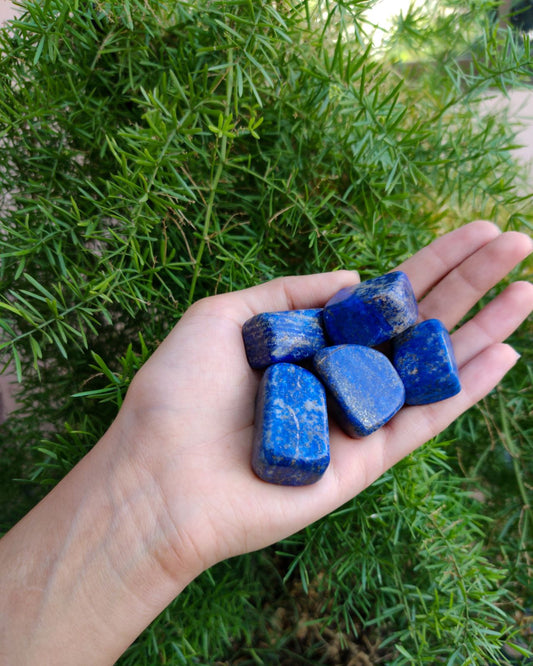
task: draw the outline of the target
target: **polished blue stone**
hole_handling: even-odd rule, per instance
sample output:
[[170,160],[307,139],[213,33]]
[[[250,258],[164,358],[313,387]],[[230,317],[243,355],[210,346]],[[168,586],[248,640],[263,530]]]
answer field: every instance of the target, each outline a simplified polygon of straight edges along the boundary
[[252,459],[252,468],[261,479],[274,484],[298,486],[314,483],[322,476],[329,464],[329,434],[325,390],[319,380],[308,370],[293,364],[280,363],[267,367],[260,384],[256,403],[255,424]]
[[393,363],[403,382],[406,393],[406,403],[412,405],[426,404],[442,400],[457,394],[461,389],[457,365],[450,337],[443,323],[436,319],[429,319],[419,323],[400,334],[393,342],[393,352],[392,357]]
[[327,335],[333,345],[350,344],[374,346],[394,337],[416,322],[418,315],[418,308],[415,295],[407,275],[401,271],[395,271],[340,290],[326,304],[323,311],[323,320]]
[[403,385],[396,371],[386,356],[380,352],[369,347],[354,345],[342,345],[325,348],[316,354],[313,361],[316,372],[324,384],[330,397],[334,416],[339,424],[349,436],[358,437],[369,435],[390,420],[403,405],[405,392]]
[[326,345],[322,323],[322,309],[308,309],[265,313],[259,314],[247,320],[243,326],[242,333],[248,361],[252,368],[261,369],[278,362],[298,362],[310,357],[320,349]]

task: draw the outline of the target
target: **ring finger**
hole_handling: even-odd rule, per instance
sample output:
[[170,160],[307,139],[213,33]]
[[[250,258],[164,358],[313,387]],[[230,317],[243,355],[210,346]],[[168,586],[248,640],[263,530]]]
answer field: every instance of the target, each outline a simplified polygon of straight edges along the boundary
[[508,232],[499,236],[479,249],[443,277],[438,284],[419,302],[420,319],[436,318],[441,320],[450,331],[483,296],[531,252],[532,242],[527,235],[516,232]]

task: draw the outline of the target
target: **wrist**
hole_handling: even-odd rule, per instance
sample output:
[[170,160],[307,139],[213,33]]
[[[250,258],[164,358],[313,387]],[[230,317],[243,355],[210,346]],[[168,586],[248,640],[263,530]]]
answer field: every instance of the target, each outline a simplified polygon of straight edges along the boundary
[[[163,590],[169,588],[180,591],[212,564],[194,541],[195,507],[195,493],[184,464],[180,444],[182,440],[194,440],[194,436],[185,422],[180,420],[179,434],[172,414],[168,423],[166,410],[138,409],[129,394],[118,417],[99,444],[103,458],[108,461],[106,467],[114,470],[111,475],[115,480],[113,487],[118,495],[117,505],[128,519],[129,528],[125,539],[133,538],[143,552],[145,560],[151,563],[152,575],[159,574]],[[154,591],[156,597],[159,590],[157,586]],[[117,564],[120,568],[120,553]],[[169,601],[176,595],[172,594]]]
[[[116,636],[119,631],[125,631],[121,652],[203,570],[191,556],[186,543],[181,543],[179,526],[175,524],[150,464],[150,441],[136,419],[131,417],[127,410],[123,409],[111,427],[87,458],[87,463],[95,466],[86,473],[92,484],[95,471],[100,470],[100,481],[95,489],[94,508],[86,510],[90,516],[96,516],[101,534],[100,541],[105,558],[109,565],[107,588],[109,592],[115,587],[113,594],[116,606],[113,612],[119,624],[109,632],[112,643],[117,644]],[[102,622],[109,627],[114,626],[101,614]]]
[[121,416],[97,445],[56,487],[53,491],[0,541],[0,566],[4,572],[0,594],[0,614],[4,619],[0,631],[0,656],[13,665],[30,663],[59,664],[113,663],[137,636],[199,572],[179,566],[180,553],[176,552],[176,540],[168,537],[173,529],[156,486],[149,474],[132,453],[139,449],[129,441],[130,430]]

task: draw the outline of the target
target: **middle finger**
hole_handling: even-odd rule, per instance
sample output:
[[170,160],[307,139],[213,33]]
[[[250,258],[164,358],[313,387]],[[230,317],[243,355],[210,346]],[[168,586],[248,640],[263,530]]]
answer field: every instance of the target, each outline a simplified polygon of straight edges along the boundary
[[516,232],[506,232],[491,241],[461,263],[443,278],[419,303],[420,319],[436,318],[441,320],[448,329],[452,329],[487,292],[502,279],[521,261],[532,251],[532,241],[527,235]]
[[452,338],[453,347],[458,366],[461,367],[485,349],[495,343],[504,341],[529,315],[533,307],[533,285],[527,282],[517,282],[510,285],[471,319],[453,333]]

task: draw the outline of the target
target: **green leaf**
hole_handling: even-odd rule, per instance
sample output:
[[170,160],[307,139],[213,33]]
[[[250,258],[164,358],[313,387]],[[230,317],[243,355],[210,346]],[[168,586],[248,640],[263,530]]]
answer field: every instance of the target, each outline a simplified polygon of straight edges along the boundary
[[40,39],[36,49],[35,52],[33,60],[33,65],[36,65],[39,61],[40,57],[41,57],[44,46],[46,42],[46,36],[47,35],[43,34]]

